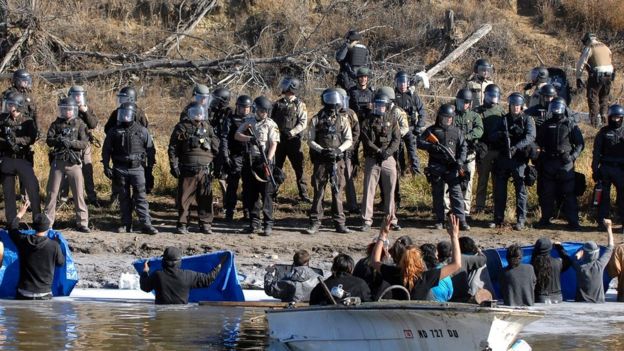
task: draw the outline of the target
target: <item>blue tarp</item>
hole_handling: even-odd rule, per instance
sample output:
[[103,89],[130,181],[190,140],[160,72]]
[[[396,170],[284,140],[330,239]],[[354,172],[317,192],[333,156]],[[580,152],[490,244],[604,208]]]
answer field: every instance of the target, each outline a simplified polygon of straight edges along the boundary
[[[225,252],[228,256],[214,282],[208,288],[191,289],[189,298],[189,302],[210,301],[244,301],[244,297],[243,292],[238,280],[233,253],[229,251],[220,251],[212,253],[185,257],[182,258],[181,268],[204,273],[208,273],[219,264],[221,257]],[[162,257],[155,257],[149,259],[150,274],[158,270],[162,269]],[[133,266],[139,274],[143,271],[144,259],[133,262]]]
[[[489,249],[483,251],[487,259],[487,263],[488,271],[492,280],[497,298],[502,300],[499,287],[499,277],[501,272],[508,264],[506,257],[507,251],[506,247],[505,248]],[[574,270],[571,266],[568,270],[561,274],[561,287],[564,300],[574,300],[576,295],[576,275]],[[561,244],[572,260],[575,253],[582,248],[584,243],[578,242],[566,242]],[[523,256],[522,263],[529,264],[532,256],[533,246],[522,247]],[[605,288],[611,280],[605,270],[604,277]],[[552,248],[551,257],[560,257],[556,249]],[[600,249],[601,254],[607,249],[601,246]]]
[[[0,239],[4,245],[4,256],[0,273],[0,298],[14,298],[16,294],[19,277],[19,258],[17,253],[17,249],[6,230],[0,229]],[[71,292],[79,280],[77,271],[67,242],[60,232],[52,230],[48,230],[48,238],[55,240],[58,238],[62,252],[65,256],[66,262],[64,266],[56,267],[52,287],[53,296],[69,296]],[[34,230],[20,231],[25,234],[34,235]]]

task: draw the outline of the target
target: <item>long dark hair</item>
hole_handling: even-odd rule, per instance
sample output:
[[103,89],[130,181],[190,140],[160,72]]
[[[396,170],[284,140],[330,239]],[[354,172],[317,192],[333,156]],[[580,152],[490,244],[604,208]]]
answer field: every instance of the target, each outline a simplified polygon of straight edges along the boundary
[[522,250],[519,245],[515,244],[513,244],[508,247],[506,257],[507,260],[509,265],[508,266],[510,269],[519,266],[522,260]]
[[536,292],[546,292],[550,285],[552,278],[552,260],[550,256],[550,252],[552,248],[552,242],[547,238],[544,237],[537,240],[535,244],[531,259],[531,263],[533,267],[536,278],[536,284],[535,288]]
[[420,246],[420,249],[422,253],[423,259],[427,267],[427,269],[433,269],[437,266],[438,262],[438,259],[436,255],[436,246],[432,244],[428,243],[427,243]]

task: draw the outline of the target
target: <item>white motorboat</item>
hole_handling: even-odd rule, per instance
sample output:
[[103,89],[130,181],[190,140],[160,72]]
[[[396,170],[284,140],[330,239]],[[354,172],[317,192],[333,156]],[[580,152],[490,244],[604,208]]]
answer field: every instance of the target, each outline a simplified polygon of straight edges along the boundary
[[376,350],[438,350],[451,351],[456,350],[505,351],[509,349],[524,326],[543,317],[543,312],[520,309],[489,307],[465,304],[444,304],[428,302],[406,301],[386,301],[367,303],[355,306],[330,305],[285,309],[267,310],[266,313],[273,350]]

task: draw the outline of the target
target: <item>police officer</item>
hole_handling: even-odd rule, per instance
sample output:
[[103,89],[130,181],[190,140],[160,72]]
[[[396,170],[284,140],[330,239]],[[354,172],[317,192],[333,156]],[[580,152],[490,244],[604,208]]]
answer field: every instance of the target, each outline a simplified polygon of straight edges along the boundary
[[37,137],[37,130],[34,120],[27,115],[27,103],[24,96],[18,92],[11,92],[3,96],[3,110],[0,116],[0,153],[1,161],[0,169],[4,196],[5,216],[7,223],[11,223],[17,215],[15,187],[15,176],[17,175],[27,191],[31,204],[31,208],[34,216],[40,213],[40,207],[39,184],[33,169],[33,152],[31,148]]
[[[228,137],[227,137],[229,156],[227,160],[228,164],[227,186],[224,204],[225,212],[225,220],[229,222],[232,221],[237,200],[237,192],[242,170],[245,151],[245,144],[235,139],[235,133],[243,122],[245,118],[251,114],[252,100],[250,96],[246,95],[242,95],[237,98],[235,113],[230,116],[228,120]],[[248,208],[243,201],[244,217],[247,219],[249,215]]]
[[[82,171],[87,198],[87,203],[96,207],[100,206],[95,189],[93,178],[92,151],[92,145],[97,144],[93,131],[97,127],[98,121],[97,117],[87,104],[86,91],[82,86],[71,86],[68,92],[68,97],[74,99],[78,106],[78,117],[87,125],[87,135],[90,142],[80,155],[82,164]],[[60,199],[67,199],[69,188],[68,178],[64,177],[61,184]]]
[[547,68],[541,66],[533,68],[530,72],[529,77],[530,81],[524,86],[524,97],[528,108],[538,104],[540,101],[540,91],[541,87],[549,83],[549,73]]
[[539,90],[539,94],[538,103],[530,107],[523,112],[533,118],[537,129],[545,122],[547,118],[547,114],[550,102],[557,97],[557,90],[553,85],[549,84],[544,84]]
[[[118,228],[118,233],[132,232],[132,209],[135,209],[142,225],[142,232],[146,234],[158,234],[157,228],[152,227],[146,193],[146,183],[144,167],[148,167],[154,164],[154,157],[147,151],[154,148],[152,138],[147,129],[134,119],[139,109],[134,102],[123,102],[118,109],[118,124],[107,133],[102,150],[102,160],[106,177],[113,180],[113,188],[118,192],[121,214],[121,224]],[[112,158],[113,168],[109,167]],[[132,188],[132,198],[130,192]]]
[[[473,111],[481,116],[483,123],[483,134],[480,142],[476,144],[477,168],[478,178],[476,200],[476,212],[481,212],[485,210],[486,200],[488,194],[487,190],[488,184],[494,161],[497,159],[499,151],[499,144],[491,141],[491,136],[497,132],[498,125],[505,111],[499,103],[500,99],[500,89],[496,84],[491,84],[485,88],[483,105],[476,107]],[[473,93],[473,103],[475,100]]]
[[612,54],[609,48],[603,43],[599,41],[594,33],[586,33],[581,40],[584,46],[581,54],[576,66],[576,83],[577,91],[586,87],[582,80],[583,69],[588,71],[587,88],[587,96],[590,120],[594,127],[599,128],[601,124],[607,123],[605,117],[607,115],[608,101],[612,82],[614,78],[614,68],[612,64]]
[[425,172],[428,180],[431,184],[432,188],[433,209],[436,221],[435,229],[444,229],[444,189],[446,184],[450,196],[451,210],[459,219],[463,231],[471,229],[466,222],[462,190],[460,185],[461,179],[464,175],[467,152],[467,147],[462,130],[454,125],[455,114],[455,106],[448,104],[443,104],[439,108],[435,124],[426,129],[420,136],[418,140],[418,147],[425,150],[429,153],[429,163]]
[[51,148],[49,157],[50,161],[50,169],[46,191],[47,195],[45,213],[50,221],[50,226],[53,226],[55,219],[58,193],[59,193],[62,179],[66,176],[75,200],[76,222],[78,232],[90,233],[88,225],[88,210],[84,196],[84,181],[81,166],[81,154],[89,145],[89,141],[86,124],[78,116],[79,107],[75,99],[68,97],[59,100],[59,117],[50,125],[47,135],[46,143]]
[[24,97],[23,114],[28,117],[33,119],[36,128],[38,128],[38,116],[36,104],[32,95],[32,77],[28,71],[24,69],[17,69],[12,76],[12,86],[3,92],[2,96],[5,97],[12,92],[18,92]]
[[341,88],[336,88],[336,89],[343,99],[343,104],[340,111],[346,113],[350,124],[352,139],[352,145],[346,150],[344,158],[345,168],[345,184],[346,206],[347,211],[351,213],[361,214],[360,205],[357,200],[357,194],[355,186],[355,181],[357,170],[359,167],[359,161],[356,148],[355,149],[356,144],[359,140],[360,132],[360,125],[358,117],[355,111],[350,108],[349,102],[349,98],[345,90]]
[[[280,141],[279,130],[276,123],[269,117],[272,107],[271,101],[263,95],[255,99],[253,106],[254,115],[247,117],[238,129],[235,135],[235,139],[246,144],[247,149],[242,171],[244,195],[248,198],[243,203],[249,206],[250,220],[250,226],[242,232],[250,234],[260,231],[260,212],[263,212],[263,230],[261,234],[265,236],[271,235],[273,224],[273,194],[274,188],[272,182],[264,177],[263,170],[264,166],[261,153],[264,153],[269,163],[268,168],[272,168],[277,145]],[[256,144],[256,140],[260,147],[259,149]]]
[[610,209],[610,195],[611,185],[615,186],[617,194],[617,208],[620,218],[624,219],[624,128],[622,123],[624,116],[624,107],[620,105],[616,104],[610,106],[608,110],[608,125],[601,128],[595,139],[594,143],[592,165],[592,177],[594,181],[602,183],[602,199],[599,205],[598,214],[598,223],[603,223],[603,220],[608,217]]
[[397,180],[397,170],[396,161],[393,155],[397,152],[401,138],[398,121],[390,112],[390,98],[382,94],[376,94],[374,101],[373,109],[370,115],[361,122],[361,132],[360,136],[364,150],[365,162],[362,207],[362,215],[363,225],[360,231],[365,232],[370,231],[373,214],[373,205],[377,184],[381,181],[381,188],[384,198],[384,212],[385,216],[392,214],[391,225],[398,226],[398,221],[395,214],[394,191]]
[[277,147],[275,158],[275,166],[282,170],[287,156],[290,161],[296,176],[300,200],[309,203],[312,201],[307,194],[307,185],[304,178],[304,158],[302,148],[302,141],[304,133],[307,127],[307,111],[305,103],[296,96],[301,84],[298,79],[290,77],[284,77],[280,84],[280,89],[282,97],[274,103],[271,117],[278,127],[280,132],[280,142]]
[[371,73],[369,68],[365,67],[361,67],[356,70],[357,84],[347,90],[349,97],[349,105],[356,113],[359,119],[361,119],[368,115],[371,109],[375,93],[371,86],[369,84]]
[[197,205],[200,232],[206,234],[212,234],[211,226],[213,219],[213,200],[211,183],[212,179],[212,160],[217,156],[219,148],[219,139],[215,134],[212,127],[207,120],[207,111],[201,103],[196,101],[190,104],[186,110],[187,117],[176,125],[170,139],[168,150],[171,174],[178,180],[177,203],[178,211],[177,234],[188,234],[187,224],[189,220],[191,204],[195,201]]
[[487,135],[492,145],[498,144],[500,151],[494,165],[495,186],[494,195],[494,221],[490,224],[490,228],[501,227],[504,220],[507,198],[507,187],[509,178],[512,178],[516,193],[516,215],[517,221],[513,228],[515,230],[521,230],[525,228],[528,195],[525,183],[525,173],[529,157],[529,149],[535,140],[536,132],[533,119],[523,113],[524,99],[521,93],[512,93],[508,98],[509,112],[497,121],[495,132]]
[[[126,86],[119,91],[117,95],[118,108],[111,113],[104,127],[105,134],[108,134],[109,131],[117,126],[118,120],[119,109],[122,104],[128,102],[134,103],[136,108],[134,116],[134,121],[146,128],[149,128],[149,121],[144,111],[136,105],[137,99],[137,94],[136,89],[130,86]],[[146,191],[149,194],[153,188],[154,184],[153,169],[153,164],[148,164],[144,169],[145,173]],[[152,143],[150,147],[147,151],[149,157],[155,160],[155,149]],[[113,187],[111,197],[111,204],[115,202],[117,195]]]
[[563,98],[555,98],[549,105],[548,119],[537,129],[536,142],[540,148],[539,169],[541,185],[538,193],[542,216],[537,226],[545,227],[549,226],[554,213],[555,199],[563,197],[564,212],[571,230],[580,230],[577,200],[574,187],[575,183],[574,163],[584,148],[583,134],[576,124],[565,116],[566,104]]
[[[456,114],[454,120],[454,125],[462,131],[467,147],[467,154],[464,166],[466,171],[467,178],[462,188],[462,192],[463,196],[465,217],[468,218],[470,215],[472,196],[472,182],[474,177],[476,166],[476,146],[483,134],[483,122],[480,115],[471,110],[472,98],[472,93],[467,87],[459,90],[456,95],[455,106]],[[449,193],[445,190],[444,195],[445,209],[448,209],[450,204],[449,197]]]
[[210,109],[208,115],[208,119],[213,128],[215,133],[221,141],[218,155],[214,162],[214,174],[217,179],[223,200],[225,199],[226,187],[226,181],[228,170],[226,169],[227,165],[226,161],[229,157],[227,140],[228,130],[227,131],[229,117],[233,114],[233,109],[229,106],[231,95],[230,91],[224,87],[218,87],[211,92]]
[[366,67],[370,68],[370,53],[368,48],[359,42],[362,38],[361,34],[354,30],[349,30],[345,36],[345,41],[341,47],[335,52],[335,57],[340,66],[340,71],[337,77],[336,85],[346,90],[347,90],[356,85],[355,79],[358,68],[362,67]]
[[196,102],[200,104],[204,109],[207,113],[210,107],[211,107],[211,103],[213,99],[209,89],[206,85],[200,84],[196,84],[193,89],[193,96],[192,101],[188,103],[180,114],[180,122],[187,118],[188,114],[187,115],[187,110]]
[[471,75],[466,83],[466,88],[470,89],[473,94],[473,106],[479,106],[485,103],[485,90],[487,86],[493,84],[492,78],[493,72],[493,65],[486,59],[481,58],[476,60],[473,66],[473,74]]
[[413,93],[409,89],[409,78],[407,72],[399,71],[395,76],[395,101],[396,105],[406,112],[408,117],[409,132],[404,135],[399,151],[399,161],[402,170],[406,170],[406,164],[403,150],[403,146],[405,146],[411,162],[411,170],[413,174],[420,173],[420,164],[416,150],[417,148],[417,139],[420,134],[425,128],[426,113],[424,105],[418,95]]
[[313,164],[313,170],[312,183],[314,191],[314,197],[310,213],[311,226],[304,232],[308,234],[314,234],[319,230],[323,217],[323,202],[326,185],[329,179],[332,190],[332,213],[336,231],[340,233],[349,233],[350,231],[345,224],[345,216],[343,210],[342,194],[345,183],[344,171],[345,165],[343,158],[345,151],[352,146],[352,137],[349,118],[343,108],[344,100],[343,96],[334,89],[326,89],[322,95],[323,109],[316,114],[312,119],[309,131],[309,137],[310,157]]

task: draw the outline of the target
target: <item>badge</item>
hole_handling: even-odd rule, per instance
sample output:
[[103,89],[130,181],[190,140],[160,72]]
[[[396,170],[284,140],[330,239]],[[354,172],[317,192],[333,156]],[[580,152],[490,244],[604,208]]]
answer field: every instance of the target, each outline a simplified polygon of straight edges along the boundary
[[204,138],[200,138],[199,140],[200,144],[201,144],[205,143],[205,139]]

